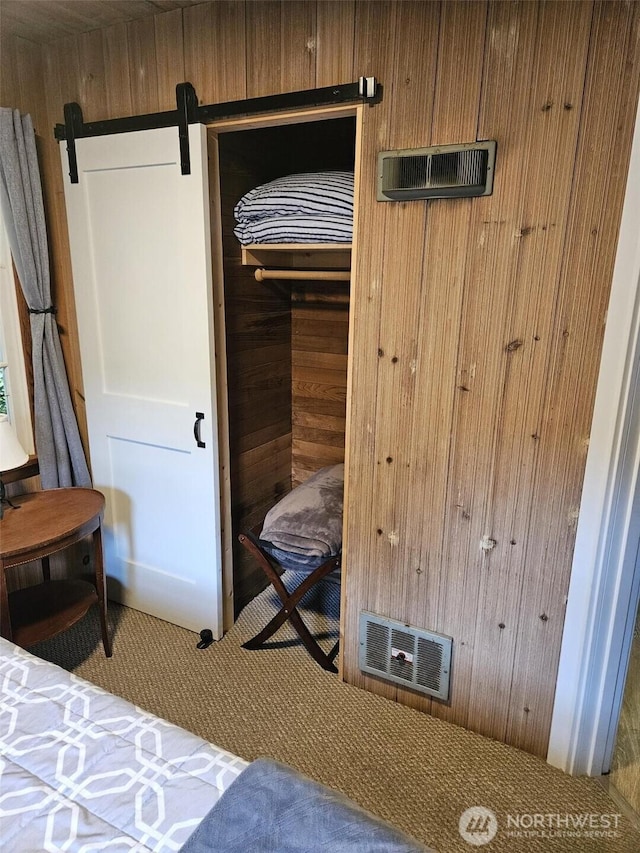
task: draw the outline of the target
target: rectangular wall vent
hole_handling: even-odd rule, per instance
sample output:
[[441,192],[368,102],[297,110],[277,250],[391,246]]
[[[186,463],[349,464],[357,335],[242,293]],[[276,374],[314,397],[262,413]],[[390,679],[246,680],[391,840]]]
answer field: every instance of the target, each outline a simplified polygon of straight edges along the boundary
[[378,156],[378,176],[377,199],[381,201],[392,201],[483,196],[492,194],[496,149],[496,141],[491,140],[465,144],[436,146],[427,148],[397,150],[380,152]]
[[452,638],[410,626],[364,611],[360,613],[359,634],[359,665],[361,670],[443,700],[449,699],[449,690],[452,648]]

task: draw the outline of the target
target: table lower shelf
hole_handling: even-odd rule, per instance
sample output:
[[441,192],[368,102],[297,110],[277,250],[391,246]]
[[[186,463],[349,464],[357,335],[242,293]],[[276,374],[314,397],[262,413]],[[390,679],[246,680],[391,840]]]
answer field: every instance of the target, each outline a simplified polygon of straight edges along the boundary
[[91,605],[98,601],[96,589],[91,583],[76,579],[46,581],[37,585],[20,589],[9,594],[9,605],[13,638],[13,642],[22,647],[27,647],[43,640],[48,639],[69,628],[85,615]]

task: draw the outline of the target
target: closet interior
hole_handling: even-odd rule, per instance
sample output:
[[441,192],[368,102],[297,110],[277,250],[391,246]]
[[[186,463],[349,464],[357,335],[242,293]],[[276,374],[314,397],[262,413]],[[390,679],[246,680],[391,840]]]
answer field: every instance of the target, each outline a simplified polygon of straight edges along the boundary
[[221,246],[222,264],[218,266],[217,300],[223,303],[224,317],[217,341],[221,397],[218,407],[228,416],[227,435],[221,435],[222,466],[228,466],[221,489],[231,504],[225,514],[231,529],[225,532],[226,561],[232,560],[234,615],[265,587],[264,575],[237,541],[239,533],[261,523],[267,511],[285,494],[319,468],[344,461],[345,438],[351,244],[254,244],[242,246],[235,234],[234,206],[251,189],[285,175],[328,170],[354,171],[356,116],[351,116],[236,130],[210,128],[210,156],[216,152],[218,193],[212,195],[212,205],[219,203],[219,210],[212,210],[213,256]]

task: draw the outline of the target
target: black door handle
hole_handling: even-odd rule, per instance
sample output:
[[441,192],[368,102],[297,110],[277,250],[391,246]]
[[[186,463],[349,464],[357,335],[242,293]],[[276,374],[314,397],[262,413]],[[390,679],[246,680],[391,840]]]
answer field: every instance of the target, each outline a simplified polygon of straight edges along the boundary
[[206,446],[205,442],[201,441],[200,434],[200,424],[203,419],[204,421],[204,413],[196,412],[195,415],[196,418],[193,429],[194,437],[199,448],[205,448]]

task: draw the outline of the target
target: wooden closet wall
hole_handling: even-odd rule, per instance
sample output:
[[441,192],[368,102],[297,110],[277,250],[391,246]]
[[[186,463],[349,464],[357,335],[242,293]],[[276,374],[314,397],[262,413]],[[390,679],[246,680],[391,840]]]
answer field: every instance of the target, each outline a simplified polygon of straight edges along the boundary
[[[354,81],[360,75],[375,75],[384,85],[383,102],[364,111],[358,250],[350,303],[351,398],[347,414],[349,441],[344,627],[342,673],[349,682],[533,752],[546,753],[597,376],[640,81],[640,3],[579,1],[571,2],[380,2],[364,0],[292,2],[210,2],[42,44],[18,38],[3,40],[2,102],[33,113],[43,168],[58,322],[80,422],[85,420],[58,150],[51,131],[68,101],[79,101],[87,121],[175,108],[175,83],[190,80],[204,104]],[[494,195],[486,199],[381,204],[375,201],[376,156],[379,150],[471,141],[477,138],[498,139]],[[362,675],[358,667],[358,617],[366,609],[454,637],[451,701],[447,705]],[[484,536],[496,543],[490,551],[479,549]]]
[[237,534],[262,522],[267,511],[285,494],[319,468],[344,460],[348,332],[349,283],[280,281],[256,282],[254,266],[242,266],[240,244],[234,234],[233,208],[245,192],[274,178],[293,173],[327,169],[352,170],[354,166],[355,118],[342,118],[219,134],[218,139],[223,252],[231,508],[234,591],[234,605],[236,613],[265,586],[264,574],[237,541]]

